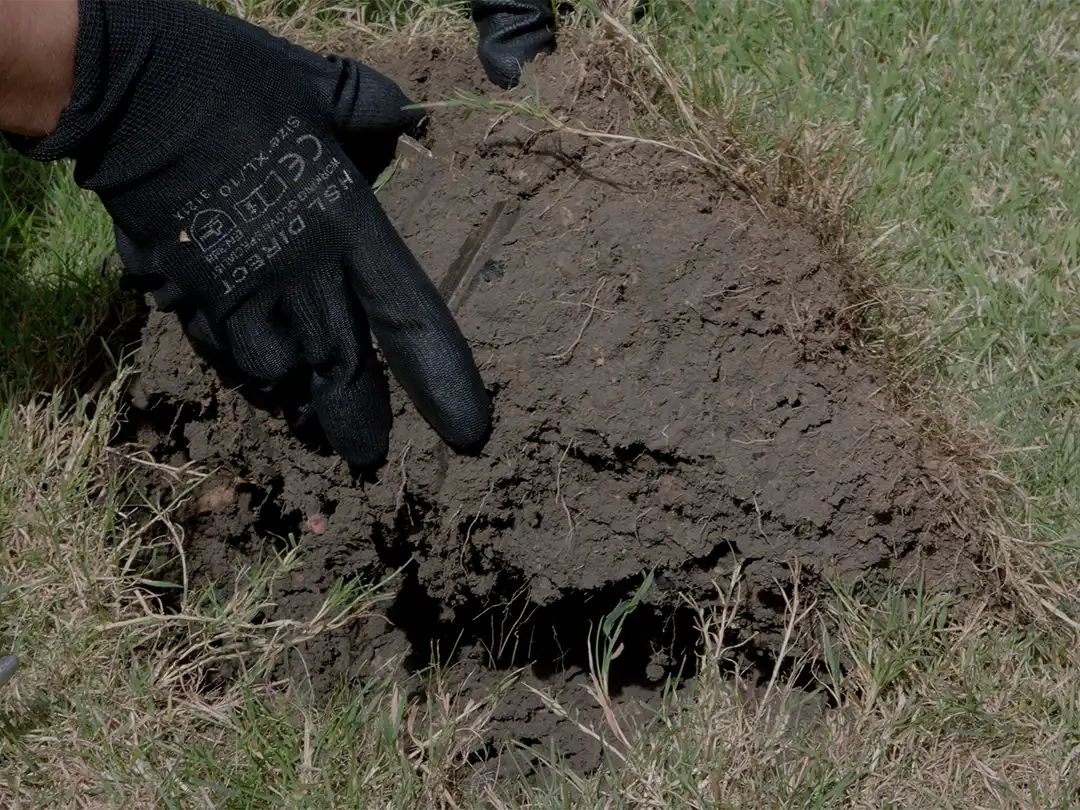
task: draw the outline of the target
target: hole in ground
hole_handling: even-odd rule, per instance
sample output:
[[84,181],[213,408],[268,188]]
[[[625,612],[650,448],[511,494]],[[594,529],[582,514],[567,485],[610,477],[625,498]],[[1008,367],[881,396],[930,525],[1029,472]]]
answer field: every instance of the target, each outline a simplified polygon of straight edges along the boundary
[[[563,673],[588,672],[590,649],[603,648],[605,641],[599,630],[608,616],[633,595],[641,580],[616,581],[594,590],[572,590],[546,605],[527,603],[521,578],[502,576],[486,606],[472,600],[455,608],[449,619],[442,603],[428,593],[410,565],[400,591],[387,616],[406,635],[411,649],[404,666],[414,672],[435,664],[449,666],[464,657],[477,658],[486,668],[502,671],[528,666],[540,680],[549,680]],[[700,641],[697,614],[686,605],[641,603],[627,615],[615,646],[619,653],[610,661],[609,686],[614,697],[629,685],[660,689],[669,676],[684,680],[696,675]]]
[[258,504],[258,515],[254,523],[254,527],[258,535],[272,542],[276,551],[280,553],[287,551],[290,536],[294,538],[300,536],[303,514],[298,510],[283,511],[280,496],[284,488],[284,478],[278,474],[271,480],[269,489],[264,491],[264,496]]

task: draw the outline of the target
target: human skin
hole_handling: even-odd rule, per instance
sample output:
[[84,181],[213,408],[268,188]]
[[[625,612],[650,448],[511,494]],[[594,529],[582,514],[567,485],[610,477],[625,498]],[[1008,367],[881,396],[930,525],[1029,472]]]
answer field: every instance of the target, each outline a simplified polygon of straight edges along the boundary
[[54,131],[72,92],[78,31],[78,0],[0,0],[0,130],[32,137],[46,136]]

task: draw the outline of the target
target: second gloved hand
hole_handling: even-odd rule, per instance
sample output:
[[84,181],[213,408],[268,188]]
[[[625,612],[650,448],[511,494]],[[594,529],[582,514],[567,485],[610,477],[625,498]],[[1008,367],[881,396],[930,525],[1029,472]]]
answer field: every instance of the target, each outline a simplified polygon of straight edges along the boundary
[[551,0],[471,0],[472,16],[479,35],[478,56],[489,79],[504,89],[514,86],[519,82],[523,66],[542,54],[551,53],[555,47],[555,29],[556,21]]
[[40,160],[74,157],[76,182],[97,193],[115,223],[118,247],[128,274],[152,291],[160,308],[176,312],[195,341],[221,355],[263,388],[300,383],[302,411],[314,413],[332,447],[349,462],[366,465],[386,455],[391,419],[388,385],[370,340],[373,331],[387,363],[424,417],[452,445],[468,448],[483,440],[490,425],[489,402],[470,350],[444,302],[382,210],[369,184],[394,153],[398,136],[416,126],[421,117],[394,82],[354,60],[321,56],[272,36],[261,28],[185,0],[81,0],[74,93],[55,134],[41,140],[7,136],[18,150]]

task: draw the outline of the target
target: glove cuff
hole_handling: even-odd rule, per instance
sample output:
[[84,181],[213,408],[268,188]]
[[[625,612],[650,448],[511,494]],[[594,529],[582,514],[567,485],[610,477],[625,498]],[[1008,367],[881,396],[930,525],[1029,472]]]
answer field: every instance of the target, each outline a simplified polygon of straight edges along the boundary
[[[233,26],[221,24],[226,16],[188,0],[80,0],[73,94],[54,133],[44,137],[6,136],[14,149],[41,162],[70,158],[76,160],[75,179],[81,187],[100,192],[136,181],[166,166],[183,143],[195,143],[210,121],[223,118],[227,101],[215,79],[227,73],[228,61],[234,52],[245,52],[239,45],[243,33]],[[220,63],[207,65],[208,56]]]
[[[73,88],[69,103],[62,112],[55,132],[42,138],[6,134],[6,138],[17,151],[35,160],[48,161],[78,157],[81,144],[91,140],[98,141],[107,140],[106,125],[115,118],[119,101],[128,95],[127,83],[122,84],[112,74],[122,61],[129,63],[137,62],[137,56],[115,42],[110,43],[110,31],[115,37],[117,26],[110,26],[102,0],[81,0],[78,4],[79,19]],[[131,6],[142,6],[137,0]],[[138,15],[142,9],[136,9],[133,15]]]

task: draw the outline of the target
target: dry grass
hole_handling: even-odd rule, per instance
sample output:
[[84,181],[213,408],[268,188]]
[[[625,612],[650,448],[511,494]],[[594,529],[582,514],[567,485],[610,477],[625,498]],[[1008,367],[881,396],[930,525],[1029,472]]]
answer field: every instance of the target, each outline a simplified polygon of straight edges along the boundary
[[[274,602],[276,583],[300,562],[298,549],[275,554],[215,589],[196,590],[146,577],[147,560],[182,557],[183,533],[168,515],[189,493],[198,473],[157,467],[156,474],[173,479],[172,497],[145,505],[127,495],[123,471],[132,465],[109,448],[123,377],[94,399],[81,398],[72,406],[56,396],[6,410],[0,425],[0,530],[6,539],[0,555],[4,589],[3,645],[21,659],[21,670],[0,695],[0,805],[7,807],[186,807],[334,805],[335,796],[397,797],[403,807],[441,803],[475,735],[470,732],[497,698],[453,705],[436,695],[426,704],[405,701],[390,680],[376,681],[320,707],[300,688],[267,680],[275,662],[310,638],[339,629],[376,610],[387,591],[384,584],[342,583],[311,616],[268,622],[260,618]],[[158,598],[167,591],[180,594],[175,609],[163,612]],[[213,676],[225,662],[237,673],[224,684]]]
[[[728,672],[740,594],[738,580],[716,584],[727,609],[699,614],[705,646],[697,677],[646,724],[623,716],[607,695],[604,663],[618,652],[620,614],[600,628],[594,650],[593,697],[605,710],[603,727],[588,727],[547,694],[548,706],[582,734],[604,741],[609,764],[587,777],[552,761],[536,781],[496,781],[474,774],[467,759],[501,694],[470,702],[445,689],[436,671],[423,699],[406,699],[390,678],[372,680],[319,704],[295,684],[267,682],[271,664],[299,643],[378,608],[380,589],[344,583],[315,616],[269,624],[259,618],[297,552],[274,556],[217,592],[148,580],[143,560],[182,551],[184,534],[170,520],[171,502],[144,504],[129,498],[123,465],[109,448],[122,378],[92,397],[72,398],[57,354],[9,353],[4,383],[18,389],[0,412],[0,653],[18,653],[23,669],[0,693],[0,805],[15,807],[789,807],[1057,807],[1075,804],[1080,736],[1080,620],[1070,550],[1076,481],[1068,383],[1072,349],[1042,326],[1043,311],[1069,337],[1071,273],[1048,278],[1032,256],[1052,246],[1070,268],[1076,241],[1066,216],[1072,185],[1053,161],[1040,167],[1045,216],[1002,193],[1034,182],[1023,170],[986,162],[1013,141],[994,127],[1030,128],[1028,75],[1068,61],[1067,34],[1080,31],[1068,8],[1048,2],[1010,11],[979,3],[931,4],[940,28],[906,29],[887,8],[808,9],[797,3],[772,3],[767,11],[707,3],[655,3],[669,38],[625,24],[627,5],[579,10],[611,48],[613,75],[639,103],[643,136],[696,155],[726,181],[808,216],[844,259],[857,260],[873,296],[859,312],[866,346],[897,369],[898,397],[925,413],[927,429],[969,463],[950,484],[969,493],[980,529],[992,538],[1005,598],[962,604],[946,594],[893,595],[870,605],[841,590],[825,605],[788,604],[791,649],[815,649],[827,663],[819,694],[833,704],[794,711],[803,694],[777,673],[762,690]],[[238,0],[222,6],[322,44],[343,36],[455,35],[469,26],[450,3],[363,4]],[[949,144],[951,163],[937,165],[917,107],[908,121],[887,103],[898,82],[931,83],[940,38],[987,61],[983,83],[948,62],[955,100],[932,110],[940,126],[962,125],[965,141]],[[102,220],[94,209],[26,224],[12,199],[0,216],[7,263],[27,255],[28,240],[62,235],[69,281],[89,280]],[[74,287],[40,285],[41,272],[25,286],[59,295],[30,295],[31,314],[69,337],[67,355],[101,322],[109,287],[87,312],[55,307]],[[893,75],[852,58],[851,73],[871,77],[848,88],[830,59],[858,25],[878,32],[877,61],[928,59],[922,76]],[[989,61],[996,37],[963,15],[1002,14],[1042,50],[1022,65],[1001,46],[1004,69]],[[1080,115],[1046,88],[1067,152]],[[950,171],[972,185],[970,210],[951,204]],[[240,665],[237,680],[219,685],[207,677],[223,656]],[[199,472],[159,470],[183,498]],[[718,26],[735,14],[758,25],[735,36]],[[75,207],[86,201],[55,177],[48,188]],[[178,594],[179,610],[163,615],[155,599],[163,591]],[[978,272],[993,264],[1004,284],[979,287]],[[955,267],[964,252],[988,258],[985,265]],[[902,99],[939,103],[926,86]],[[827,611],[835,631],[823,632],[816,609]],[[587,133],[588,128],[555,119],[546,124]],[[959,244],[941,247],[946,224]],[[843,115],[845,98],[866,114]],[[506,110],[544,118],[540,107]],[[57,364],[37,375],[42,356]]]

